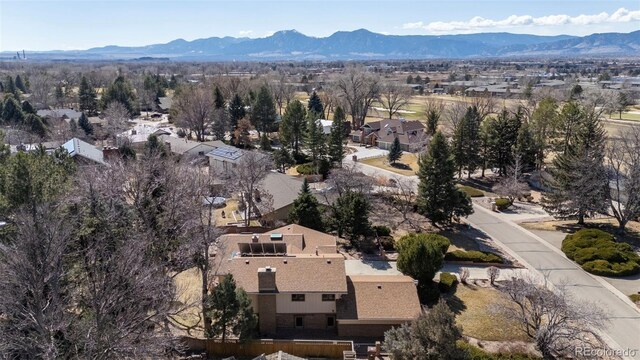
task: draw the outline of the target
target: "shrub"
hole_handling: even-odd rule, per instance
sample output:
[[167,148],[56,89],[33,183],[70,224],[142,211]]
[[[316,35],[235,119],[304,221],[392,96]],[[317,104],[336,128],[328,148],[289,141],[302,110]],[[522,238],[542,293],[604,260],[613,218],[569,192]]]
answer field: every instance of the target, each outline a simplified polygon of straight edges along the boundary
[[390,236],[391,232],[391,230],[389,227],[382,225],[377,225],[373,227],[373,229],[379,237],[380,236]]
[[386,237],[379,237],[380,243],[385,251],[394,251],[395,249],[395,241],[392,237],[388,236],[384,236]]
[[503,211],[509,208],[512,204],[512,203],[509,199],[503,198],[498,198],[495,200],[495,204],[497,208],[499,211]]
[[484,193],[480,190],[469,186],[463,185],[459,185],[458,188],[464,192],[470,197],[483,197],[484,195]]
[[438,286],[441,292],[445,293],[450,291],[458,281],[456,276],[450,273],[446,272],[441,272],[440,275],[439,285]]
[[307,163],[299,165],[296,167],[296,171],[300,174],[305,175],[315,175],[316,173],[314,166],[310,163]]
[[637,303],[639,303],[640,301],[640,294],[632,294],[628,296],[630,297],[628,298],[630,298],[632,302]]
[[595,229],[582,229],[573,234],[567,235],[563,241],[561,249],[566,255],[570,259],[581,265],[584,270],[596,275],[611,276],[623,276],[632,275],[640,273],[640,258],[629,244],[623,243],[617,243],[612,235],[601,230]]
[[456,250],[445,254],[445,260],[452,261],[467,261],[477,263],[503,263],[503,259],[496,254],[490,252],[474,251],[476,250],[468,251],[460,250]]

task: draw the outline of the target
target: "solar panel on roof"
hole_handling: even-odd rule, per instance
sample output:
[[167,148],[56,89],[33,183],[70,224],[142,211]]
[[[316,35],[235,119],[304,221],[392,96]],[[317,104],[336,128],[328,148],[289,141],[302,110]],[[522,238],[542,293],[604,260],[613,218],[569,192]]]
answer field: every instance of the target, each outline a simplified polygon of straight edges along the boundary
[[214,149],[208,154],[231,160],[236,160],[242,156],[242,150],[236,148],[225,146]]

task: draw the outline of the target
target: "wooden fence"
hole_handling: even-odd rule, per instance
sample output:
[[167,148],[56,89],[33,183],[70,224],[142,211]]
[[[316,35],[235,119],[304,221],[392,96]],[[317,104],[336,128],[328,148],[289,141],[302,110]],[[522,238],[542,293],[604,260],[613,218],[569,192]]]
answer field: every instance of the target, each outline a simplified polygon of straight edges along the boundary
[[353,341],[311,340],[275,340],[269,339],[253,340],[243,344],[232,340],[223,343],[216,339],[200,339],[188,337],[182,339],[188,349],[193,352],[200,353],[206,352],[208,357],[243,356],[258,356],[262,354],[269,354],[281,351],[295,356],[304,357],[313,357],[333,359],[343,359],[343,351],[353,351]]

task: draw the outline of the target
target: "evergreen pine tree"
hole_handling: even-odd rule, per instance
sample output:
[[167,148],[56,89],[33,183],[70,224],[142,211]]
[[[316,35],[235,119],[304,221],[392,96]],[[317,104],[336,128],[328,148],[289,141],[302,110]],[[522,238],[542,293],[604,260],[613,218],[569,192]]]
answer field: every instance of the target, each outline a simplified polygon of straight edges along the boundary
[[328,153],[330,160],[333,164],[342,164],[342,161],[345,155],[344,144],[344,120],[336,119],[335,116],[331,126],[328,142]]
[[264,151],[271,151],[272,149],[270,140],[266,133],[263,133],[260,139],[260,149]]
[[22,107],[22,111],[25,115],[28,114],[36,114],[36,111],[31,104],[27,101],[23,101],[22,104],[21,109]]
[[431,109],[427,111],[427,134],[432,135],[437,131],[440,117],[440,113],[436,110],[435,109]]
[[[339,121],[339,122],[344,124],[346,121],[346,114],[341,106],[337,105],[335,109],[333,115],[333,121]],[[343,129],[344,133],[344,137],[348,136],[349,132],[345,126]]]
[[281,148],[274,151],[273,156],[274,164],[278,170],[284,173],[286,169],[290,167],[295,163],[294,160],[286,147],[281,147]]
[[2,111],[2,118],[6,124],[21,124],[24,120],[25,116],[18,102],[11,96],[9,96],[5,99]]
[[27,93],[27,89],[20,75],[18,74],[15,79],[15,87],[21,91],[23,93]]
[[93,127],[92,125],[83,111],[78,121],[78,125],[84,132],[87,136],[93,135]]
[[360,238],[371,233],[371,224],[368,217],[371,209],[371,205],[365,195],[359,192],[348,191],[340,196],[336,201],[332,218],[333,222],[333,226],[337,231],[339,237],[345,236],[351,242],[353,246],[358,247]]
[[227,274],[211,293],[207,302],[210,312],[211,319],[213,320],[210,334],[204,334],[209,338],[221,337],[221,342],[225,342],[229,333],[236,335],[242,342],[251,337],[253,330],[257,324],[257,318],[253,313],[250,300],[244,290],[236,287],[236,283],[231,274]]
[[294,158],[298,156],[305,134],[307,126],[306,116],[307,114],[305,109],[301,102],[296,99],[288,104],[283,115],[280,125],[279,133],[281,142],[294,151]]
[[277,116],[274,100],[269,90],[266,86],[262,86],[259,91],[251,109],[251,122],[258,132],[271,132]]
[[456,188],[454,179],[456,168],[445,138],[438,130],[432,139],[427,154],[421,155],[419,159],[419,170],[418,175],[419,179],[417,203],[418,212],[430,219],[433,224],[440,225],[449,225],[453,217],[467,216],[473,212],[470,199],[464,192]]
[[389,163],[393,164],[402,157],[403,151],[401,148],[401,145],[398,137],[395,137],[389,150],[388,156],[387,156]]
[[524,170],[530,170],[536,167],[536,156],[538,152],[533,133],[530,129],[528,123],[523,123],[520,127],[516,141],[515,147],[514,151],[516,156],[519,156]]
[[225,101],[222,93],[218,86],[216,86],[214,92],[214,105],[216,109],[221,109],[225,107]]
[[547,211],[560,218],[569,219],[577,219],[579,224],[584,224],[585,217],[600,213],[606,213],[608,203],[609,185],[606,170],[604,164],[605,130],[596,114],[587,112],[580,106],[579,110],[583,113],[580,117],[580,124],[574,128],[565,152],[555,157],[549,171],[552,179],[546,184],[552,189],[543,198],[543,205]]
[[470,179],[471,173],[477,168],[480,163],[480,140],[479,136],[480,116],[476,107],[468,107],[464,116],[456,127],[453,138],[453,155],[455,163],[458,168],[458,175],[461,177],[463,169],[467,171]]
[[326,138],[323,132],[322,125],[317,121],[317,117],[315,113],[311,112],[307,115],[306,135],[305,142],[311,156],[312,165],[316,168],[316,173],[320,173],[321,162],[324,160],[327,151],[326,142]]
[[318,114],[323,114],[324,112],[324,107],[320,98],[314,90],[313,92],[309,99],[308,104],[308,109],[310,112],[314,112]]
[[294,202],[291,210],[289,214],[289,221],[315,230],[322,231],[324,228],[321,213],[319,209],[319,202],[311,192],[306,178],[304,178],[300,193]]
[[65,95],[62,87],[59,83],[58,85],[56,85],[54,96],[55,96],[56,103],[58,107],[63,107],[64,105],[64,101]]
[[34,114],[27,114],[24,119],[25,124],[29,126],[31,132],[37,135],[41,138],[45,138],[47,133],[47,129],[45,125],[40,117]]
[[95,114],[97,110],[97,104],[96,93],[94,89],[86,78],[87,77],[82,76],[79,88],[79,106],[81,111],[86,112],[91,115]]
[[69,124],[69,129],[72,136],[76,136],[75,135],[78,129],[78,126],[75,120],[74,119],[70,119]]
[[4,87],[5,93],[13,94],[16,98],[19,98],[19,93],[17,87],[16,87],[13,79],[11,76],[7,76],[7,79]]
[[517,142],[518,132],[521,124],[518,116],[511,116],[506,109],[499,114],[497,118],[492,118],[488,120],[488,141],[489,163],[493,166],[498,168],[500,175],[505,176],[509,167],[513,162],[514,148]]
[[101,99],[102,109],[106,109],[110,102],[117,101],[122,103],[130,114],[139,114],[136,105],[136,96],[130,83],[126,80],[124,76],[119,75],[107,89]]
[[229,115],[231,128],[234,129],[236,128],[239,120],[245,117],[246,113],[245,109],[244,104],[241,97],[237,94],[235,94],[229,106]]

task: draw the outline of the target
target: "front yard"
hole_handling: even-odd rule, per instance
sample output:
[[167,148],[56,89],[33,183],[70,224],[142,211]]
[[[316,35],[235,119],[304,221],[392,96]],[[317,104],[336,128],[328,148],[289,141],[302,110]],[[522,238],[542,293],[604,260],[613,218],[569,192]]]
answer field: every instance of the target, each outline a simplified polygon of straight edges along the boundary
[[418,162],[418,157],[416,154],[408,152],[403,152],[402,157],[394,164],[390,164],[387,159],[387,157],[379,157],[366,159],[359,161],[365,164],[396,173],[401,175],[410,176],[415,175],[419,169]]

